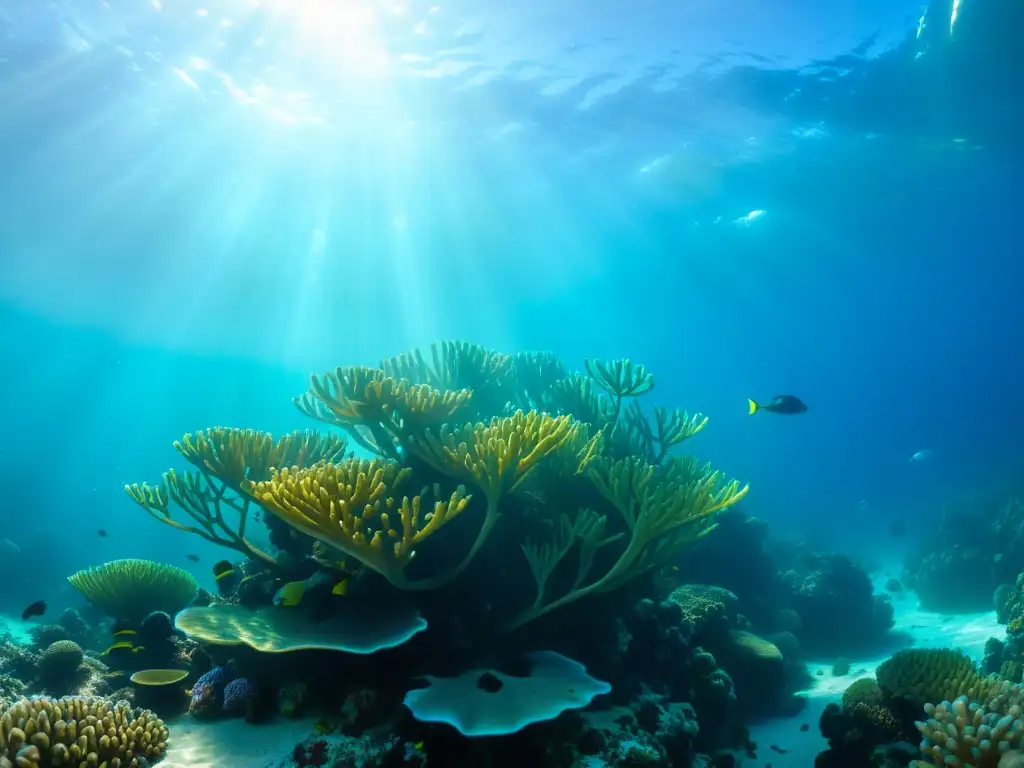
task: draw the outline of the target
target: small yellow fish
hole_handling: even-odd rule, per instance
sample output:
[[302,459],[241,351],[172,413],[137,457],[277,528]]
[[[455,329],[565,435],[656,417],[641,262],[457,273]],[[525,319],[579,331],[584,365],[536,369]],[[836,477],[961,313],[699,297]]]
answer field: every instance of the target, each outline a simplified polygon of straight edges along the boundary
[[281,607],[294,607],[300,603],[306,591],[306,581],[293,581],[285,584],[279,588],[273,597],[273,605]]
[[138,633],[132,629],[121,629],[114,632],[113,633],[114,638],[121,637],[128,637],[136,635]]
[[115,643],[104,651],[103,655],[109,655],[113,652],[121,650],[133,650],[133,643],[126,641],[121,641]]
[[348,580],[347,578],[338,582],[332,589],[332,595],[341,596],[346,596],[348,593]]

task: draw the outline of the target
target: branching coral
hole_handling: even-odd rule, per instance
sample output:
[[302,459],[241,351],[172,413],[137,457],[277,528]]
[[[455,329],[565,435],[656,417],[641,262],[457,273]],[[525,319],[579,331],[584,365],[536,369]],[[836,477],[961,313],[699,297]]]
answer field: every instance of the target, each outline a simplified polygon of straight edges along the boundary
[[[531,608],[510,625],[513,629],[589,594],[612,591],[653,568],[669,562],[686,546],[709,531],[714,514],[738,502],[749,491],[736,481],[722,482],[720,473],[689,459],[675,459],[663,466],[649,465],[638,459],[615,462],[606,459],[596,462],[589,472],[597,488],[620,513],[629,531],[628,545],[605,575],[583,587],[591,568],[596,550],[612,542],[617,537],[603,538],[606,519],[588,512],[580,513],[575,524],[563,525],[562,539],[558,545],[542,548],[527,544],[527,557],[538,586],[538,596]],[[546,579],[574,545],[578,543],[581,553],[578,573],[567,595],[544,605]]]
[[500,504],[503,496],[513,491],[524,481],[540,462],[573,437],[579,426],[567,416],[554,417],[533,411],[526,413],[520,411],[508,418],[493,418],[489,424],[469,424],[457,429],[442,428],[436,436],[428,430],[423,437],[410,440],[409,447],[420,458],[439,472],[478,486],[487,500],[487,508],[476,539],[466,557],[446,577],[446,581],[460,574],[477,555],[501,516]]
[[[180,474],[172,470],[164,474],[162,483],[154,486],[145,483],[126,485],[125,490],[132,499],[156,519],[179,530],[196,534],[209,541],[238,551],[252,559],[276,566],[276,559],[246,538],[251,499],[240,491],[244,483],[268,479],[273,468],[288,466],[311,466],[321,461],[338,460],[346,454],[347,446],[343,440],[309,431],[296,431],[275,441],[271,434],[250,430],[214,428],[185,436],[173,446],[199,471]],[[171,517],[171,502],[190,517],[193,524],[181,523]],[[226,515],[234,517],[238,522],[231,524]]]
[[442,391],[425,384],[412,384],[406,379],[396,379],[386,374],[383,370],[363,367],[339,368],[323,376],[311,376],[310,391],[295,400],[297,407],[308,416],[345,429],[360,446],[378,455],[397,460],[401,458],[400,447],[405,437],[428,428],[436,428],[466,406],[472,397],[471,390]]
[[307,469],[283,469],[275,472],[269,480],[247,484],[244,490],[266,508],[293,527],[358,560],[382,575],[395,585],[405,589],[432,588],[434,580],[420,583],[408,580],[403,571],[414,555],[418,545],[465,509],[470,499],[461,485],[446,499],[435,502],[432,510],[424,514],[422,496],[404,497],[398,502],[394,494],[410,471],[394,463],[379,459],[369,461],[352,458],[336,464],[326,463]]

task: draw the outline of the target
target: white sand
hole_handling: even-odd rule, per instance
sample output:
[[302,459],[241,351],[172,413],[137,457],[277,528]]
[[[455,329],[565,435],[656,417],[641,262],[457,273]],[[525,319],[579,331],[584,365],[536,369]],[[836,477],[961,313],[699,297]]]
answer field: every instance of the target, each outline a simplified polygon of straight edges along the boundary
[[[770,764],[774,768],[812,768],[815,755],[828,747],[818,728],[819,715],[828,703],[839,701],[845,688],[858,678],[873,675],[876,669],[892,653],[885,653],[879,657],[871,658],[847,657],[851,664],[850,674],[839,677],[831,676],[831,668],[836,659],[820,659],[808,663],[809,672],[814,676],[811,688],[801,693],[809,699],[805,710],[793,718],[771,720],[751,727],[751,737],[758,745],[758,760],[753,764],[760,767]],[[952,647],[962,649],[978,662],[982,659],[985,642],[991,637],[1003,637],[1006,629],[996,622],[995,612],[951,616],[922,611],[913,593],[908,593],[904,598],[894,600],[895,616],[894,632],[911,636],[906,647]],[[787,754],[777,754],[769,748],[771,744],[787,750]],[[800,732],[802,722],[811,726],[807,732]],[[816,674],[820,669],[822,676]]]
[[24,621],[17,617],[0,616],[0,631],[5,631],[10,632],[15,642],[25,644],[31,642],[31,637],[29,633],[32,627],[38,625],[31,622]]
[[307,719],[288,720],[279,719],[272,722],[252,725],[241,719],[221,720],[210,723],[200,722],[186,715],[169,722],[171,740],[166,759],[158,764],[163,768],[260,768],[287,755],[295,744],[313,735],[315,721]]

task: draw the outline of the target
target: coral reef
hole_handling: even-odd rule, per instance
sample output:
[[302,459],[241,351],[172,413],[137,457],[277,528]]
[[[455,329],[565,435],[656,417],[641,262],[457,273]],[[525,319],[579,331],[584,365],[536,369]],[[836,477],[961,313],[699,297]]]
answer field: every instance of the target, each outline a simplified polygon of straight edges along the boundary
[[880,640],[894,624],[894,613],[889,596],[882,594],[874,594],[870,578],[846,556],[835,554],[812,554],[804,557],[804,568],[788,570],[783,577],[792,591],[790,606],[800,616],[801,628],[798,636],[804,648],[818,652],[843,653],[851,650],[869,648]]
[[[1012,584],[1024,567],[1024,501],[999,491],[989,491],[983,494],[953,501],[942,510],[930,536],[921,541],[917,550],[908,557],[904,567],[904,584],[916,592],[923,608],[939,612],[952,613],[978,612],[992,609],[995,590],[1002,584]],[[971,573],[971,579],[961,578],[962,573]]]
[[[241,493],[242,483],[269,479],[271,467],[310,467],[320,462],[340,459],[345,455],[346,444],[340,439],[311,432],[296,431],[275,441],[271,435],[251,430],[215,428],[192,435],[187,434],[173,445],[185,459],[195,466],[197,471],[180,474],[172,469],[164,474],[160,485],[128,484],[124,489],[131,499],[156,519],[178,530],[195,534],[213,543],[236,550],[248,557],[276,567],[278,560],[246,539],[246,530],[252,509],[249,497]],[[191,518],[193,525],[172,519],[171,504]],[[236,524],[230,524],[233,514]]]

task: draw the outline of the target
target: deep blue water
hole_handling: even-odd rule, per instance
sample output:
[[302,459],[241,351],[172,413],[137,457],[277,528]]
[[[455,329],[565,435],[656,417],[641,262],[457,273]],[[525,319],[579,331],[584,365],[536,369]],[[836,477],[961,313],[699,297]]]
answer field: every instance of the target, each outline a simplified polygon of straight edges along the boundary
[[[965,0],[956,7],[905,2],[775,3],[568,2],[503,5],[369,2],[317,17],[281,2],[60,3],[7,1],[0,9],[0,517],[22,553],[48,553],[31,567],[9,553],[0,562],[15,608],[74,569],[115,556],[183,557],[217,554],[189,536],[170,536],[123,495],[122,483],[157,479],[177,456],[170,443],[184,432],[220,424],[280,431],[309,426],[290,403],[312,371],[375,361],[436,339],[464,338],[506,351],[546,348],[577,368],[585,357],[630,357],[656,373],[655,401],[705,412],[712,421],[690,448],[753,486],[745,508],[784,532],[873,557],[905,545],[886,536],[889,520],[927,528],[950,497],[1013,481],[1022,459],[1020,202],[1023,57],[1011,34],[1024,18],[1011,1]],[[811,408],[801,417],[747,416],[745,399],[797,393]],[[935,451],[927,463],[909,462],[921,448]]]

